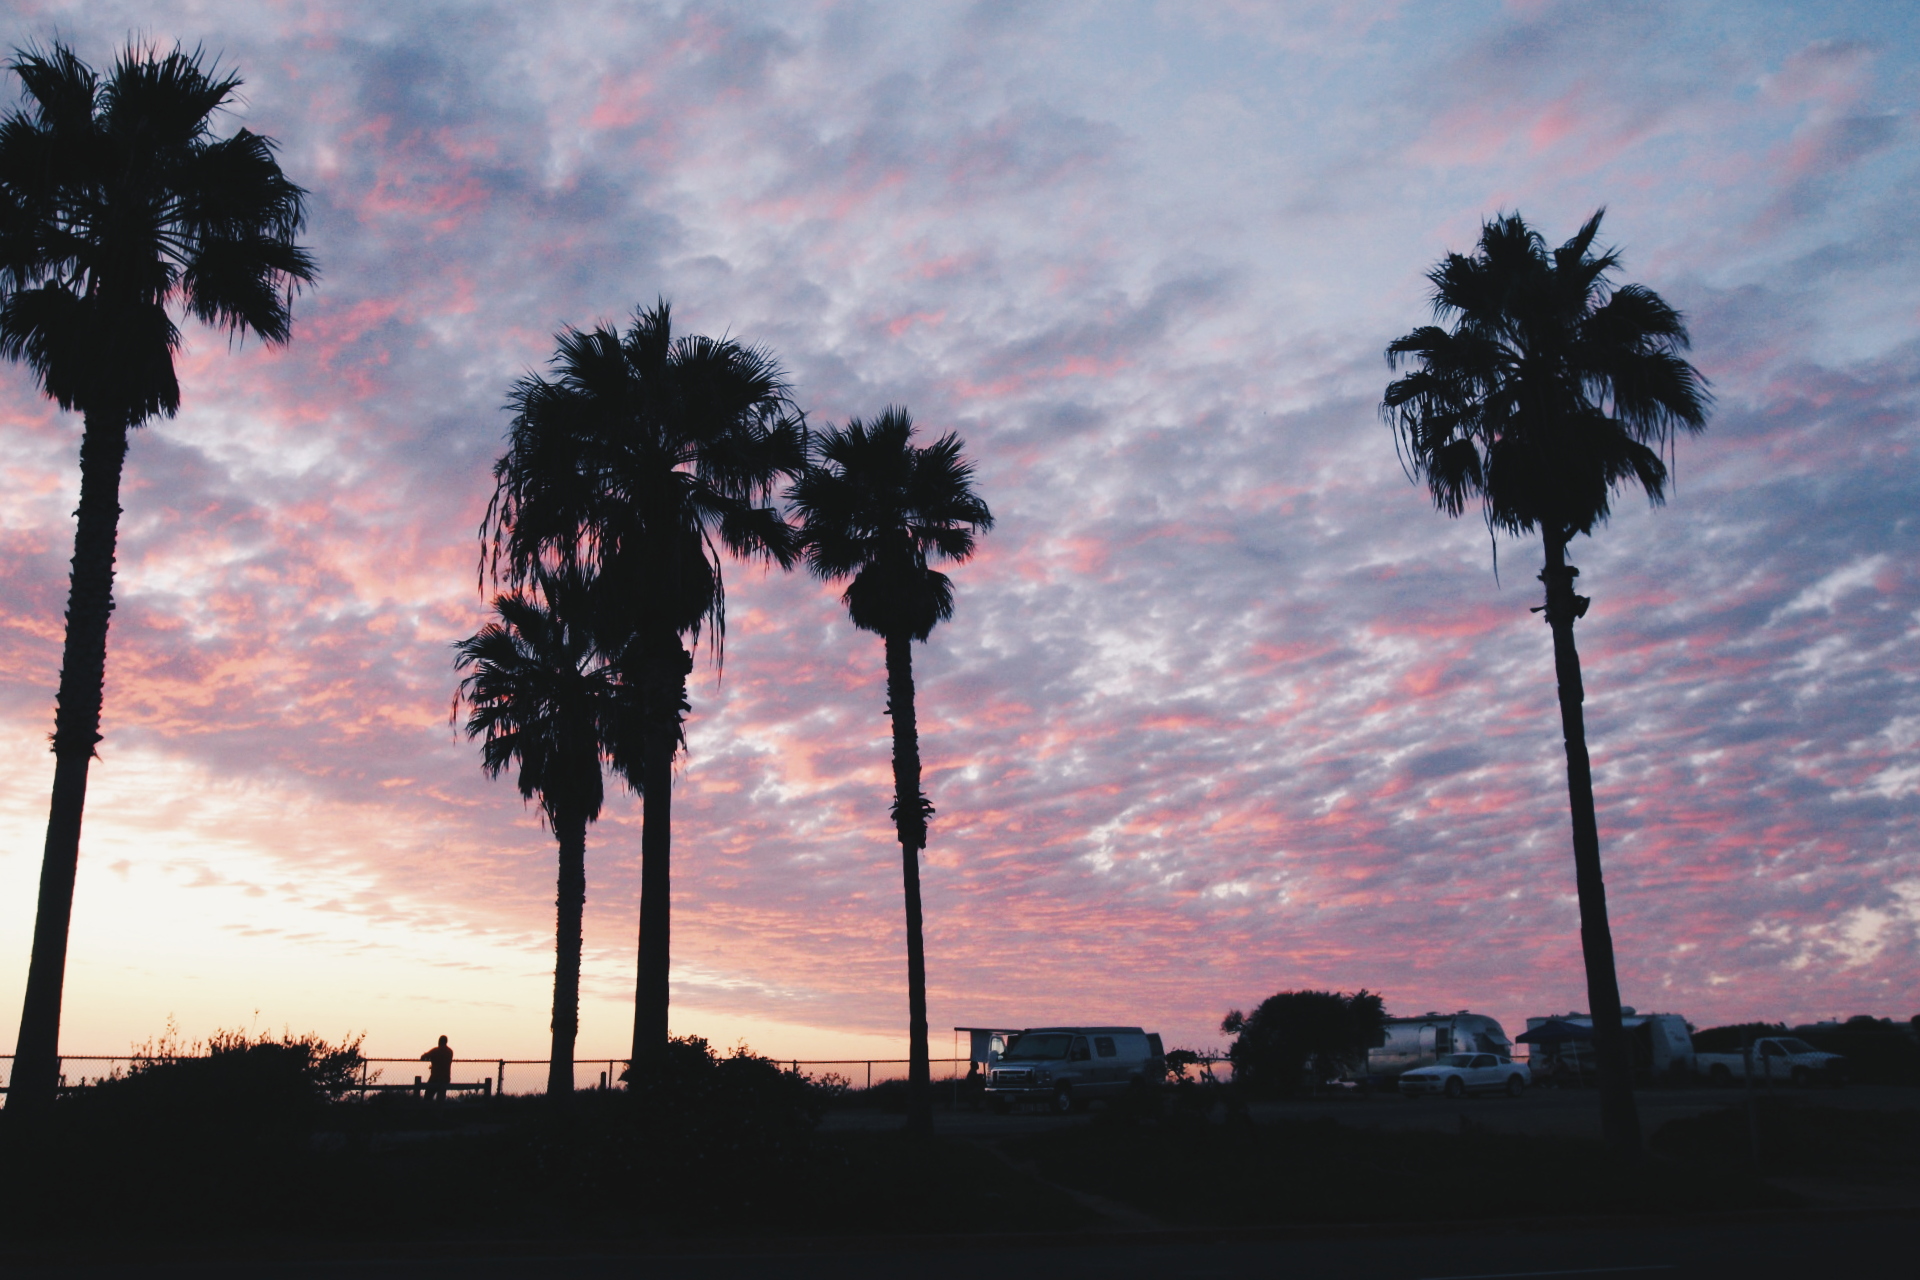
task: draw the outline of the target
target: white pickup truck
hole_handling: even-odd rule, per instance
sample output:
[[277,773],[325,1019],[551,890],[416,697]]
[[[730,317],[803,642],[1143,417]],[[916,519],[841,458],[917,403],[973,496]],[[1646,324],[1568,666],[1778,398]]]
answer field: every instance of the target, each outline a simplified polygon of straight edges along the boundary
[[[1805,1087],[1820,1083],[1837,1086],[1845,1082],[1845,1058],[1819,1050],[1794,1037],[1776,1036],[1756,1039],[1751,1048],[1751,1076],[1754,1083],[1769,1082]],[[1715,1087],[1730,1087],[1747,1082],[1750,1060],[1745,1052],[1718,1053],[1696,1052],[1694,1056],[1695,1070]]]

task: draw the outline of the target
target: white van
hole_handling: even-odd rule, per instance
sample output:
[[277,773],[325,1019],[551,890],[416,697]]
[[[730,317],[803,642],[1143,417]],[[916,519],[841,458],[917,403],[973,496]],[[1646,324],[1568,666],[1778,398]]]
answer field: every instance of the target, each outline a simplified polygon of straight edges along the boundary
[[1165,1065],[1161,1037],[1136,1027],[1032,1027],[1008,1038],[986,1076],[985,1095],[995,1111],[1005,1113],[1017,1102],[1038,1101],[1061,1113],[1083,1108],[1094,1099],[1120,1097],[1139,1080],[1153,1085],[1164,1079]]

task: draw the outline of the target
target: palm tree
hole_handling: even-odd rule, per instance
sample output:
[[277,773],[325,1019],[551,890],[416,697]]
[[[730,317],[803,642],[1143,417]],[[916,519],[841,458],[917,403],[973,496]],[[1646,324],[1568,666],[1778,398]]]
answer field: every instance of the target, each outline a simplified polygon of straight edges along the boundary
[[538,574],[539,599],[519,593],[497,595],[492,605],[498,618],[456,645],[456,668],[468,672],[455,695],[453,714],[457,717],[463,701],[469,709],[464,732],[482,739],[483,767],[490,778],[517,764],[517,785],[524,800],[539,797],[542,813],[559,846],[554,997],[548,1094],[559,1099],[571,1093],[578,1015],[585,880],[586,827],[600,816],[604,795],[601,761],[612,753],[628,695],[612,666],[596,656],[593,587],[576,573]]
[[27,104],[0,120],[0,355],[28,364],[48,397],[83,416],[81,482],[64,651],[52,745],[56,764],[31,956],[9,1110],[40,1108],[56,1091],[64,967],[89,764],[98,741],[117,534],[119,484],[130,431],[157,414],[174,415],[181,399],[172,358],[182,343],[175,312],[277,345],[290,338],[292,293],[317,273],[313,259],[293,241],[304,222],[304,193],[278,168],[272,141],[244,129],[216,138],[210,122],[239,86],[239,77],[203,66],[200,55],[127,48],[103,81],[62,44],[48,52],[20,51],[9,65],[25,85]]
[[926,846],[932,807],[922,790],[910,641],[925,641],[936,625],[953,617],[954,599],[950,578],[929,566],[931,560],[965,561],[974,551],[976,534],[992,527],[992,514],[972,488],[973,465],[961,456],[961,441],[950,432],[928,446],[915,446],[913,422],[904,408],[893,407],[869,425],[855,419],[818,437],[818,460],[792,488],[789,498],[800,516],[807,560],[813,573],[831,582],[851,578],[842,598],[856,627],[882,636],[886,649],[888,709],[893,728],[894,801],[891,812],[902,851],[907,938],[910,1034],[909,1129],[931,1131],[931,1093],[919,855]]
[[793,406],[782,371],[769,352],[731,340],[673,335],[669,306],[664,301],[637,313],[624,335],[606,327],[560,334],[551,379],[529,374],[513,387],[508,451],[495,466],[496,490],[481,530],[484,562],[511,582],[524,582],[544,564],[585,566],[608,587],[598,646],[636,691],[636,719],[614,761],[643,797],[642,890],[633,1061],[657,1061],[668,1041],[672,761],[682,745],[690,650],[705,628],[717,660],[724,635],[724,586],[718,549],[791,567],[797,553],[795,533],[769,504],[774,484],[804,468],[804,419]]
[[1615,488],[1636,482],[1656,505],[1664,502],[1668,456],[1678,433],[1704,430],[1710,397],[1705,382],[1681,355],[1689,341],[1681,315],[1645,286],[1611,284],[1618,253],[1593,251],[1604,209],[1555,250],[1516,213],[1487,222],[1473,256],[1450,254],[1429,273],[1435,316],[1453,326],[1426,325],[1394,341],[1385,352],[1390,367],[1415,366],[1387,388],[1382,409],[1415,476],[1424,476],[1437,506],[1455,517],[1477,496],[1491,531],[1519,535],[1539,531],[1545,543],[1545,619],[1552,631],[1567,763],[1582,942],[1593,1023],[1605,1138],[1618,1150],[1638,1151],[1640,1138],[1606,906],[1582,705],[1584,695],[1573,628],[1590,603],[1572,589],[1578,570],[1565,562],[1568,541],[1607,521]]

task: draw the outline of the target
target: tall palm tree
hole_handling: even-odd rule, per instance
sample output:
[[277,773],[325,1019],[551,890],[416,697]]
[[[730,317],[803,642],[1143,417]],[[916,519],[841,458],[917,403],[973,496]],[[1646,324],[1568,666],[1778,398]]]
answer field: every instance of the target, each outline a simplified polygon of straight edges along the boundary
[[932,1120],[925,967],[919,857],[926,845],[932,806],[922,790],[910,641],[925,641],[936,625],[953,617],[954,599],[950,578],[930,566],[930,560],[965,561],[974,551],[976,534],[992,527],[992,514],[972,488],[974,466],[961,455],[961,442],[951,431],[929,446],[915,446],[913,424],[905,408],[891,407],[870,425],[854,419],[817,437],[817,461],[791,489],[789,498],[800,517],[807,564],[816,575],[831,582],[851,578],[842,598],[856,627],[884,638],[889,710],[893,728],[894,801],[891,812],[902,851],[907,940],[910,1032],[909,1128],[930,1132]]
[[1435,316],[1453,326],[1425,325],[1391,343],[1386,352],[1389,367],[1415,366],[1387,387],[1382,409],[1414,474],[1424,477],[1439,508],[1456,517],[1478,497],[1491,532],[1540,533],[1545,545],[1545,619],[1552,631],[1566,755],[1583,952],[1594,1031],[1605,1137],[1617,1150],[1638,1151],[1640,1138],[1605,900],[1574,625],[1590,603],[1572,589],[1578,570],[1565,561],[1569,540],[1607,521],[1615,488],[1637,483],[1656,506],[1664,501],[1669,456],[1678,433],[1704,430],[1710,397],[1704,380],[1680,354],[1690,343],[1681,315],[1645,286],[1611,284],[1619,254],[1593,249],[1604,209],[1555,250],[1516,213],[1487,222],[1474,255],[1450,254],[1429,273]]
[[62,44],[48,52],[20,51],[9,65],[26,87],[26,104],[0,120],[0,355],[28,364],[48,397],[83,416],[80,489],[65,641],[52,746],[56,764],[30,964],[9,1109],[39,1109],[55,1094],[65,959],[88,770],[98,740],[123,465],[130,431],[157,414],[172,416],[181,402],[173,359],[183,340],[174,318],[180,311],[239,338],[251,332],[272,345],[290,339],[292,292],[316,276],[314,260],[293,241],[304,223],[304,192],[281,173],[271,140],[244,129],[217,138],[210,123],[241,83],[237,76],[204,66],[200,55],[127,48],[103,80]]
[[593,586],[576,573],[538,574],[538,598],[521,593],[501,594],[492,602],[497,618],[456,646],[456,668],[468,672],[455,695],[453,715],[467,705],[466,735],[482,738],[482,762],[489,778],[517,765],[517,785],[524,800],[539,798],[542,813],[559,846],[554,997],[548,1094],[559,1099],[571,1093],[577,1034],[585,880],[586,828],[599,817],[604,799],[602,761],[614,752],[629,697],[613,667],[595,653]]
[[765,350],[726,339],[674,335],[666,301],[637,313],[624,334],[607,327],[560,333],[551,377],[527,375],[510,392],[509,449],[495,466],[496,490],[481,530],[484,563],[511,582],[524,582],[543,565],[584,565],[607,586],[598,645],[637,692],[637,721],[614,760],[643,797],[642,882],[633,1056],[636,1063],[658,1059],[668,1039],[672,761],[682,744],[691,643],[705,630],[717,657],[724,634],[724,588],[719,549],[791,567],[797,554],[796,535],[770,504],[774,484],[804,468],[804,427],[777,361]]

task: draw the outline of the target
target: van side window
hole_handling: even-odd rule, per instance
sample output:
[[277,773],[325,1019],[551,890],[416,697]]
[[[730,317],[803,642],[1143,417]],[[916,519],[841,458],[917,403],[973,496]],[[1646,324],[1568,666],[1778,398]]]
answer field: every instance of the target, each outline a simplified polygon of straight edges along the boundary
[[1076,1037],[1072,1042],[1070,1053],[1070,1060],[1077,1061],[1085,1061],[1091,1058],[1087,1042],[1084,1037]]
[[1117,1052],[1113,1038],[1106,1036],[1094,1037],[1094,1044],[1095,1050],[1099,1057],[1107,1058],[1117,1056]]

